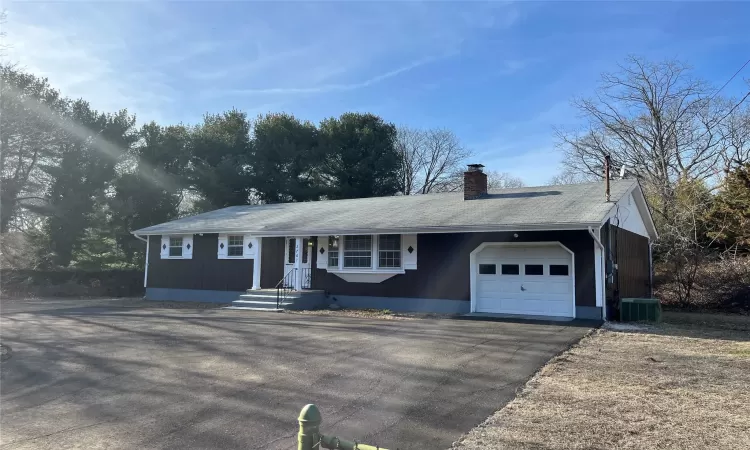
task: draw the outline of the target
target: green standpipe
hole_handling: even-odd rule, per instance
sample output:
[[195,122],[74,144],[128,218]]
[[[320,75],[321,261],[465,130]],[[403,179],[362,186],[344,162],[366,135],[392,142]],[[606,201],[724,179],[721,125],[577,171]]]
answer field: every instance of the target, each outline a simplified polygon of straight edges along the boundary
[[382,448],[353,442],[339,438],[335,436],[328,436],[321,434],[319,429],[322,419],[320,412],[316,405],[312,404],[308,404],[302,409],[298,418],[299,423],[298,444],[298,450],[318,450],[322,448],[329,449],[354,450],[388,450]]

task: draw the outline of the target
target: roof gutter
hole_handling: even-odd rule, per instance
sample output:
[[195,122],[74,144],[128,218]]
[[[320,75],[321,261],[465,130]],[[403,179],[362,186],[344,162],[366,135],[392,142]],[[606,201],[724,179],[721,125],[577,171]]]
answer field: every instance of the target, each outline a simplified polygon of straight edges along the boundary
[[138,235],[134,233],[132,233],[134,237],[142,241],[147,243],[148,245],[148,239]]
[[584,230],[593,225],[600,225],[597,221],[569,224],[539,224],[478,227],[474,226],[444,227],[401,228],[365,229],[320,229],[298,230],[277,230],[271,231],[267,230],[231,229],[173,230],[160,230],[146,231],[140,230],[131,233],[142,233],[143,235],[196,234],[204,233],[209,234],[251,234],[258,237],[300,236],[307,235],[313,236],[330,235],[386,234],[420,234],[445,233],[502,232],[542,231],[553,230]]

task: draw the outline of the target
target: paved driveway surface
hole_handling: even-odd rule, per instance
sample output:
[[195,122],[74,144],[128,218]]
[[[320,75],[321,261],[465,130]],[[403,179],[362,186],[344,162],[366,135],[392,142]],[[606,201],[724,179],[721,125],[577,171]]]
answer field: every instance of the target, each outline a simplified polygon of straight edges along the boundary
[[447,320],[384,320],[211,310],[131,309],[104,304],[81,307],[73,302],[2,305],[1,341],[12,348],[12,357],[2,364],[0,395],[2,448],[129,448],[296,449],[296,418],[302,405],[313,401],[322,409],[324,432],[392,448],[425,449],[444,448],[514,397],[514,392],[539,366],[586,332],[587,328],[553,325]]

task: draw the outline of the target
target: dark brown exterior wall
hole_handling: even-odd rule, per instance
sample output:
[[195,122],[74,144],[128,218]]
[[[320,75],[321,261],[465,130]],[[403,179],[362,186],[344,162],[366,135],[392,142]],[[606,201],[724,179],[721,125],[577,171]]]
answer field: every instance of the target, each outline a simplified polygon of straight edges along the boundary
[[613,259],[617,264],[617,284],[615,288],[619,288],[619,298],[642,297],[647,297],[651,296],[649,256],[649,243],[647,238],[615,226],[611,226],[612,237]]
[[219,260],[217,256],[218,234],[206,234],[202,236],[195,234],[193,240],[194,247],[192,259],[160,259],[161,236],[149,236],[149,263],[147,287],[154,288],[243,291],[252,287],[253,267],[253,260],[245,259]]
[[284,257],[285,237],[262,237],[261,264],[261,288],[273,288],[281,279],[284,275]]
[[[575,253],[576,306],[595,306],[594,257],[593,241],[586,230],[569,231],[518,232],[519,238],[514,238],[512,232],[492,233],[468,233],[422,234],[418,235],[418,270],[407,270],[405,274],[395,276],[380,283],[349,283],[323,269],[314,269],[313,288],[325,290],[335,295],[394,297],[470,300],[470,281],[469,254],[483,242],[525,242],[558,241]],[[265,242],[263,252],[266,253]],[[264,262],[262,267],[265,272]]]

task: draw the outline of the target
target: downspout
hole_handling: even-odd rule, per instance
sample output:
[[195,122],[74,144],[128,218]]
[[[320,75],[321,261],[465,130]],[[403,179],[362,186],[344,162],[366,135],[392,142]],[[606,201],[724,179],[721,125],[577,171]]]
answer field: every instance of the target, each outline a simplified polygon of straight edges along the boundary
[[653,256],[653,252],[652,248],[653,244],[652,240],[649,237],[649,279],[650,297],[653,298],[654,296],[654,275]]
[[150,239],[141,237],[141,236],[134,234],[133,235],[134,237],[142,241],[146,242],[147,246],[146,247],[146,256],[145,260],[144,277],[144,288],[148,287],[147,286],[148,269],[149,265],[149,243]]
[[602,292],[600,292],[602,299],[602,312],[603,320],[606,321],[607,317],[606,281],[605,266],[603,259],[605,255],[605,248],[598,236],[601,231],[601,227],[599,227],[599,233],[595,233],[593,226],[588,226],[587,228],[590,235],[594,241],[601,251],[601,257],[602,259],[599,263],[601,270],[600,276],[601,280]]

